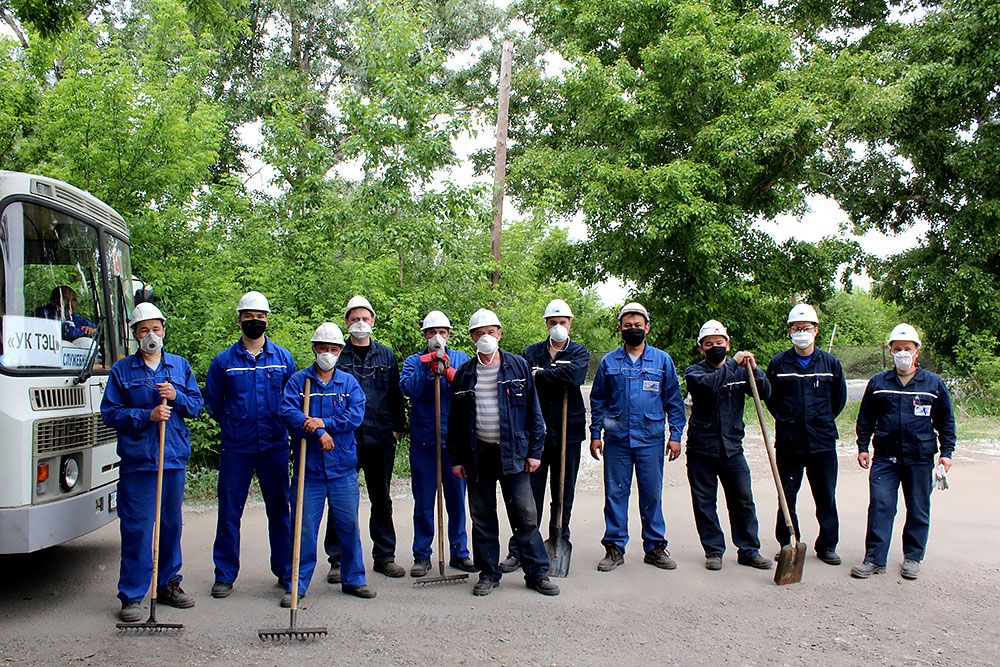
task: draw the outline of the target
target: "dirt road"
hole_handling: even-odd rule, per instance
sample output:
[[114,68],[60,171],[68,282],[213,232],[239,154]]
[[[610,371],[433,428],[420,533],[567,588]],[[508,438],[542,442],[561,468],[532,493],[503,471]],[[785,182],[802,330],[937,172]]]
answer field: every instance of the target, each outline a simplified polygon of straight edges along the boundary
[[[721,572],[706,572],[695,532],[682,460],[667,465],[664,496],[671,550],[680,567],[674,572],[661,571],[642,563],[634,493],[631,542],[624,566],[612,573],[595,572],[603,529],[599,463],[585,465],[574,520],[572,572],[555,599],[527,590],[517,574],[505,577],[500,588],[485,599],[471,596],[471,583],[428,589],[413,589],[411,579],[393,580],[371,574],[379,598],[368,602],[348,597],[316,576],[299,623],[330,626],[329,638],[312,642],[261,646],[255,629],[287,625],[287,611],[277,608],[280,595],[268,570],[262,507],[249,507],[244,524],[243,570],[232,597],[216,601],[207,594],[213,581],[211,552],[215,523],[214,507],[193,507],[185,510],[183,586],[197,597],[197,607],[184,611],[162,608],[161,620],[182,621],[187,628],[177,636],[138,637],[116,633],[118,548],[117,524],[75,541],[31,556],[0,558],[0,659],[10,664],[300,665],[318,661],[327,664],[640,664],[654,661],[669,664],[1000,664],[997,630],[1000,624],[1000,515],[997,511],[1000,458],[996,441],[968,445],[957,459],[950,491],[934,494],[929,553],[919,582],[904,582],[897,573],[901,559],[898,525],[888,574],[863,582],[850,579],[848,569],[862,558],[868,484],[847,449],[842,451],[840,488],[843,567],[829,567],[810,555],[802,584],[777,588],[768,574],[738,566],[731,550]],[[764,471],[760,446],[748,444],[756,481],[754,488],[765,555],[774,553],[773,522],[776,495]],[[408,567],[412,505],[402,485],[395,505],[401,562]],[[808,496],[799,501],[805,518],[813,511]],[[815,520],[803,518],[804,531],[815,536]]]

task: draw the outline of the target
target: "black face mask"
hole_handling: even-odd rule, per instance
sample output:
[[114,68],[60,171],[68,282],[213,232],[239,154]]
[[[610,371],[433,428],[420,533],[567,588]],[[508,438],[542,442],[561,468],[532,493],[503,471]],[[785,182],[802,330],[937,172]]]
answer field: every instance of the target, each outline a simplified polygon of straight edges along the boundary
[[646,333],[643,329],[638,328],[624,329],[621,333],[622,338],[626,345],[630,347],[636,347],[643,343]]
[[240,323],[241,330],[246,337],[251,340],[256,340],[263,336],[267,326],[267,321],[256,319],[251,319],[249,320],[245,320]]
[[713,346],[705,351],[705,357],[708,362],[714,366],[720,364],[727,356],[727,351],[725,346]]

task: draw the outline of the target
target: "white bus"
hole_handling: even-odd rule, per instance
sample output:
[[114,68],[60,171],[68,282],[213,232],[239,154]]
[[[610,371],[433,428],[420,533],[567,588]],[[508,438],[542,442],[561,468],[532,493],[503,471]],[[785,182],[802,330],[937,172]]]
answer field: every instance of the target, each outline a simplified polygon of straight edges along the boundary
[[2,316],[0,343],[0,553],[29,553],[85,535],[117,518],[117,484],[119,469],[115,433],[101,421],[100,405],[111,364],[136,349],[127,329],[133,302],[128,230],[122,216],[93,196],[61,181],[28,174],[0,171],[0,312]]

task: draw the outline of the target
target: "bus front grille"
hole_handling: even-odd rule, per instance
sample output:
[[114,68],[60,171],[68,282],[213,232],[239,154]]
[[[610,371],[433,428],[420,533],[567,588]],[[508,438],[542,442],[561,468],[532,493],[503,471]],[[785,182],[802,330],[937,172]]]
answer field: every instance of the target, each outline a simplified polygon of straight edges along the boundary
[[115,431],[104,424],[99,414],[90,414],[77,416],[38,420],[33,424],[33,443],[36,457],[45,457],[115,441]]
[[36,411],[52,410],[69,408],[84,407],[86,398],[84,386],[73,386],[71,387],[56,387],[34,388],[30,389],[31,408]]

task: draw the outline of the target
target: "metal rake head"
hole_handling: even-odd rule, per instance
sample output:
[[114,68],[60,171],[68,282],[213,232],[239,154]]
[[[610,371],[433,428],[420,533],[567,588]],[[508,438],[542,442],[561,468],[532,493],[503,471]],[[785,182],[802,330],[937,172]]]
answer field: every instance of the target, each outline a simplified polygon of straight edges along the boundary
[[132,632],[138,632],[136,634],[169,632],[183,630],[184,624],[152,622],[147,621],[142,623],[117,623],[116,626],[119,631]]
[[467,581],[469,576],[468,574],[461,574],[459,575],[452,575],[435,577],[419,580],[413,583],[413,587],[421,587],[421,588],[433,586],[460,583]]
[[263,629],[258,631],[258,637],[263,642],[276,642],[285,639],[296,639],[302,641],[328,636],[328,629],[324,627],[316,627],[312,628]]

